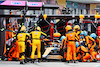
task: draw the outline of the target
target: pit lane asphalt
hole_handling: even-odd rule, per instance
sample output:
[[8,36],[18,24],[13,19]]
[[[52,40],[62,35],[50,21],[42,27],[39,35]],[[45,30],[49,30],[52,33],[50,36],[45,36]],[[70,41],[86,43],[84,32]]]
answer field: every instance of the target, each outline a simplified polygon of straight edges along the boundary
[[19,61],[0,61],[0,67],[100,67],[100,61],[96,62],[83,62],[73,63],[59,62],[55,61],[57,62],[39,62],[41,63],[35,62],[34,64],[30,62],[26,63],[27,64],[21,65],[20,66]]

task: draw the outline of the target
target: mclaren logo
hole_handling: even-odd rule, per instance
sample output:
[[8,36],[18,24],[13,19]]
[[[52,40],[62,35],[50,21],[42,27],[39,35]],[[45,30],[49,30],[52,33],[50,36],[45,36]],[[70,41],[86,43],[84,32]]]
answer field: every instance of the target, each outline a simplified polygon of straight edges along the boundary
[[38,6],[38,3],[29,3],[29,6]]
[[21,2],[15,2],[11,1],[11,4],[14,5],[21,5]]

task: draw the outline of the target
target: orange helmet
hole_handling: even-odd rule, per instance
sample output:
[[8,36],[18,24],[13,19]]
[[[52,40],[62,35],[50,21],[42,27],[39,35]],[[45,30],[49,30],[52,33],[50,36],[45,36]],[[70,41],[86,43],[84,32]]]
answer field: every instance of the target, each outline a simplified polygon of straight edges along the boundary
[[20,30],[21,31],[26,31],[26,27],[23,25]]
[[73,31],[77,30],[76,29],[80,30],[80,26],[79,25],[75,25],[73,29],[75,29]]
[[66,29],[66,31],[72,30],[72,27],[69,25],[67,25],[65,29]]
[[41,31],[41,28],[38,26],[34,29],[37,30]]

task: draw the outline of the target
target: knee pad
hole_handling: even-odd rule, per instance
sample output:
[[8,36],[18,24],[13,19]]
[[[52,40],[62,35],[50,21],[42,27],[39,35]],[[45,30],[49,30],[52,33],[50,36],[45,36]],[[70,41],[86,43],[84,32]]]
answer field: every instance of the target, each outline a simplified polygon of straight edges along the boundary
[[21,52],[19,56],[21,59],[22,54]]
[[95,51],[98,51],[99,49],[97,46],[97,45],[94,47]]
[[75,54],[77,55],[76,56],[78,56],[79,53],[80,55],[80,52],[79,52]]
[[67,48],[68,47],[64,48],[64,52],[67,52]]
[[84,40],[81,44],[82,46],[86,47]]
[[25,55],[25,52],[22,53],[21,52],[19,57],[21,58],[22,55]]
[[96,42],[94,40],[92,45]]

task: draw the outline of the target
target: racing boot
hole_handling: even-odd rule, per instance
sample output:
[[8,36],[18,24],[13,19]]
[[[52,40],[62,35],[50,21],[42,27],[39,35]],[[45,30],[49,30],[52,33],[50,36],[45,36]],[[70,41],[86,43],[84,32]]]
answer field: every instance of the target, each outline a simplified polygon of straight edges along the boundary
[[41,62],[41,58],[38,58],[38,62],[40,63]]
[[20,64],[25,64],[23,59],[22,61],[21,59]]
[[68,63],[71,61],[66,61]]
[[79,61],[75,60],[74,59],[74,63],[77,63]]
[[31,63],[35,63],[33,62],[36,60],[32,59]]

